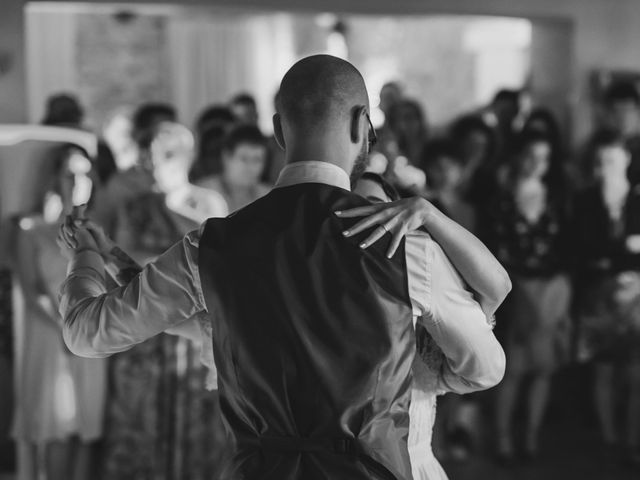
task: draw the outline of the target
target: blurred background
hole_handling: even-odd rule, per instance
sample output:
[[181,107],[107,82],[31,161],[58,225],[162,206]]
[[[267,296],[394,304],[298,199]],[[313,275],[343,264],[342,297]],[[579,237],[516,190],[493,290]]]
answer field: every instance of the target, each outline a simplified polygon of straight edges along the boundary
[[[218,435],[199,432],[198,425],[217,425],[216,405],[203,388],[206,380],[195,351],[182,340],[163,340],[133,355],[98,365],[60,363],[51,392],[72,411],[48,413],[70,421],[89,403],[91,423],[33,436],[23,419],[47,407],[27,402],[34,394],[29,382],[39,385],[36,345],[59,333],[49,325],[44,333],[30,328],[31,307],[48,295],[62,279],[46,272],[60,270],[47,247],[29,237],[45,238],[65,205],[88,200],[107,230],[145,262],[171,244],[186,227],[163,214],[166,207],[196,223],[210,216],[223,216],[262,196],[276,180],[284,159],[272,136],[271,118],[281,77],[297,59],[322,52],[348,59],[362,72],[369,90],[372,120],[380,141],[371,155],[369,170],[384,177],[403,195],[423,195],[482,238],[506,266],[520,287],[498,315],[498,334],[509,356],[522,360],[498,389],[466,398],[447,395],[440,403],[433,448],[452,479],[626,479],[640,476],[640,130],[640,4],[638,0],[234,0],[186,0],[176,3],[87,1],[83,2],[3,0],[0,4],[0,342],[0,479],[44,478],[183,479],[216,478]],[[122,413],[130,391],[186,391],[165,406],[148,394],[138,407],[149,414],[138,428],[122,428],[137,412]],[[56,458],[67,465],[74,458],[74,475],[56,477]],[[188,205],[173,200],[188,187],[195,200]],[[74,380],[85,385],[85,396],[70,394]],[[48,453],[56,442],[64,444],[62,454]],[[75,179],[67,194],[60,178]],[[39,255],[44,259],[35,266],[23,262]],[[535,298],[545,307],[530,315]],[[169,166],[167,151],[180,152]],[[158,362],[147,365],[140,359],[152,356]]]

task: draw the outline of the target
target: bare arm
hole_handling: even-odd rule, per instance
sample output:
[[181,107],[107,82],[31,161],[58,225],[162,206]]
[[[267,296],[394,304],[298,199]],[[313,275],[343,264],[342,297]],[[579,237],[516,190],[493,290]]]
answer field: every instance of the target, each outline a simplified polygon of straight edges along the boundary
[[481,241],[468,231],[447,217],[424,198],[415,197],[390,203],[367,206],[336,213],[340,218],[367,217],[345,232],[345,236],[351,236],[378,225],[369,237],[361,244],[361,248],[366,248],[380,239],[388,232],[393,236],[388,256],[393,255],[405,234],[424,227],[441,246],[453,264],[477,296],[485,315],[491,317],[510,291],[511,283],[506,271]]

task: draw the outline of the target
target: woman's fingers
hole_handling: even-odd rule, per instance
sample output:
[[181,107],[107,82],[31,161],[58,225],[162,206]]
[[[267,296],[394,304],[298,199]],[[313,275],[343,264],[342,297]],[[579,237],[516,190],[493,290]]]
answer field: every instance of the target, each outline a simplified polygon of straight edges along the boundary
[[382,238],[388,232],[381,224],[373,231],[371,235],[360,244],[360,248],[365,249],[367,248]]
[[376,205],[372,205],[350,209],[342,211],[334,211],[335,215],[341,218],[352,218],[365,216],[369,215],[374,214],[388,207],[388,204],[378,204]]
[[357,223],[353,226],[343,232],[346,237],[351,237],[368,229],[376,225],[381,225],[386,223],[386,221],[395,216],[395,209],[391,208],[386,208],[375,214],[371,215]]
[[387,257],[390,258],[394,255],[400,245],[402,240],[407,233],[406,229],[402,226],[392,233],[392,237],[391,242],[389,248],[387,252]]
[[72,248],[76,248],[78,244],[77,240],[75,238],[75,229],[73,223],[73,219],[69,216],[67,216],[62,226],[63,237],[68,244]]

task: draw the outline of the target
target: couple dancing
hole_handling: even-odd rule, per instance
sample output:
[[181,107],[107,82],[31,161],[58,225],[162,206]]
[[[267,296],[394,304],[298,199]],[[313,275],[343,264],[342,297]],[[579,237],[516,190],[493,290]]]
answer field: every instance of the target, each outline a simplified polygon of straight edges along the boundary
[[[364,80],[351,63],[322,54],[297,62],[283,77],[274,121],[275,137],[286,152],[287,164],[271,193],[225,219],[211,219],[141,270],[91,222],[70,215],[60,229],[59,244],[69,259],[69,274],[62,287],[60,304],[65,342],[77,356],[101,357],[120,352],[164,331],[209,338],[215,360],[223,421],[234,446],[224,468],[223,479],[446,479],[430,450],[436,395],[449,391],[463,393],[495,386],[504,374],[505,358],[488,321],[511,288],[506,272],[478,240],[421,198],[392,201],[389,191],[372,177],[362,177],[352,194],[350,178],[361,176],[371,142],[375,139]],[[105,286],[105,270],[123,285],[108,292]]]

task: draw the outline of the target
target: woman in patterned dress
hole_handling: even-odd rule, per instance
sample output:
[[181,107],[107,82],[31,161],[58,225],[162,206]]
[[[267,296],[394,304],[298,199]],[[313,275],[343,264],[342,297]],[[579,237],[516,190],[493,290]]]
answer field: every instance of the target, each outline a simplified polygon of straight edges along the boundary
[[480,227],[486,229],[484,236],[489,247],[509,272],[513,282],[513,290],[500,314],[505,332],[503,340],[508,360],[507,374],[498,390],[496,415],[499,459],[509,462],[515,458],[515,447],[512,432],[512,418],[524,375],[531,375],[532,381],[528,393],[526,425],[523,441],[523,454],[530,458],[537,454],[539,431],[546,408],[552,375],[567,350],[569,319],[570,285],[568,277],[566,218],[561,165],[553,164],[553,143],[544,133],[528,132],[519,138],[515,156],[506,173],[507,181],[491,210],[491,217]]

